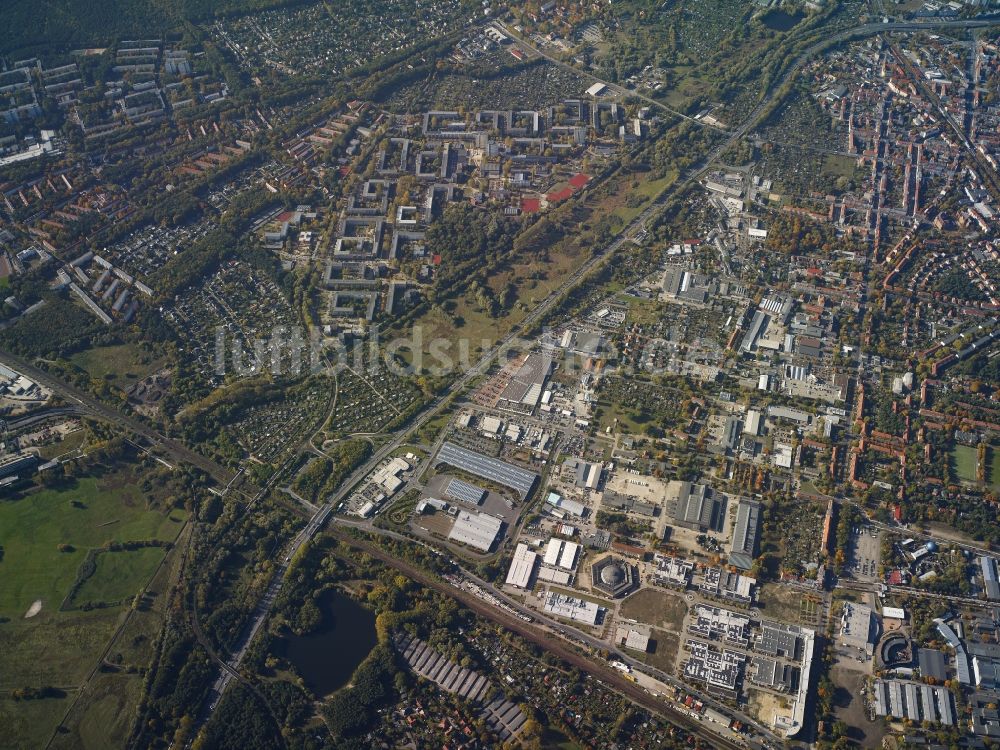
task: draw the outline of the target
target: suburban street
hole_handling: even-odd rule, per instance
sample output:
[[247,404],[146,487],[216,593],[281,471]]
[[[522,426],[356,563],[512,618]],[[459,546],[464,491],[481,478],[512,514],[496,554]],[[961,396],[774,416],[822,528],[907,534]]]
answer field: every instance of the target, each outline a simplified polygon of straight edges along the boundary
[[[656,221],[675,196],[703,177],[724,153],[758,126],[762,117],[807,61],[841,42],[895,32],[985,28],[1000,24],[998,18],[909,22],[864,23],[814,42],[793,59],[742,123],[727,130],[705,123],[634,91],[600,79],[554,57],[503,27],[502,31],[534,55],[605,85],[618,96],[637,98],[673,116],[711,128],[722,140],[699,158],[616,234],[605,247],[597,249],[478,359],[426,405],[407,424],[374,448],[368,459],[358,466],[318,508],[287,488],[281,489],[309,512],[308,522],[275,556],[268,581],[230,655],[214,653],[194,612],[194,630],[216,663],[218,673],[197,722],[202,725],[212,715],[233,680],[251,682],[240,673],[248,650],[270,615],[293,557],[329,524],[334,537],[362,549],[419,582],[457,600],[476,612],[519,634],[609,684],[648,709],[662,713],[719,747],[733,748],[741,746],[712,731],[664,699],[637,685],[601,658],[583,655],[567,644],[567,640],[595,652],[606,651],[617,660],[664,683],[696,695],[706,703],[757,729],[750,742],[753,748],[781,740],[776,733],[761,728],[752,719],[691,688],[673,676],[650,667],[604,641],[529,608],[493,588],[491,584],[455,563],[466,581],[473,582],[531,621],[515,617],[461,588],[453,586],[404,561],[393,559],[376,545],[350,536],[350,528],[410,543],[426,544],[398,533],[378,528],[371,520],[355,521],[333,516],[334,510],[363,480],[435,418],[446,412],[475,381],[488,373],[503,353],[518,345],[520,338],[559,305],[564,296]],[[214,480],[216,494],[225,494],[244,473],[230,470],[137,418],[127,415],[11,352],[0,351],[0,361],[61,397],[69,404],[18,420],[19,427],[57,415],[83,414],[108,422],[139,441],[138,445],[162,461],[195,468]],[[300,449],[316,450],[311,441],[324,425],[322,419],[263,487],[240,488],[248,512],[282,482]],[[973,606],[983,605],[979,600],[933,594],[906,587],[890,587],[896,593],[931,597]],[[987,550],[950,539],[906,530],[914,539],[941,540],[979,554]],[[972,159],[980,160],[959,126],[942,110]],[[877,585],[843,581],[842,588],[877,594]],[[900,528],[869,521],[875,528],[896,531]],[[433,445],[430,461],[444,436]]]
[[[845,31],[812,46],[801,54],[741,126],[727,133],[726,139],[707,154],[619,232],[613,241],[602,251],[595,254],[571,274],[503,338],[482,356],[475,365],[453,382],[444,393],[436,398],[415,417],[406,428],[376,450],[366,462],[352,473],[337,492],[332,495],[325,509],[321,509],[313,518],[336,506],[350,494],[356,484],[369,474],[386,458],[405,443],[429,421],[436,416],[477,378],[486,373],[493,364],[498,354],[508,349],[523,330],[528,330],[537,321],[545,316],[565,293],[622,247],[634,232],[644,227],[662,211],[669,198],[682,187],[700,178],[720,155],[755,126],[760,115],[783,85],[792,78],[804,62],[833,43],[888,31],[902,31],[941,26],[952,28],[978,28],[1000,23],[1000,20],[960,20],[928,23],[867,24]],[[290,557],[320,529],[321,525],[310,523],[307,530],[289,544],[285,557]],[[269,606],[258,606],[245,634],[255,634],[269,613]],[[267,595],[280,589],[283,570],[279,569],[274,576]],[[228,662],[237,670],[241,657]],[[242,640],[237,655],[246,649]]]

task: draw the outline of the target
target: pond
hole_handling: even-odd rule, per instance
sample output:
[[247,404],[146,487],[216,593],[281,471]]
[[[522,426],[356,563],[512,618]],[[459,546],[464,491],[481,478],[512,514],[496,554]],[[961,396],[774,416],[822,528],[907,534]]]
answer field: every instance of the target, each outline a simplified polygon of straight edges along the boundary
[[291,635],[281,640],[276,650],[290,662],[310,690],[319,697],[324,697],[347,684],[355,670],[377,644],[374,613],[343,593],[332,591],[325,594],[318,603],[324,618],[322,625],[316,630],[304,636]]
[[781,10],[776,10],[768,13],[762,18],[763,24],[770,29],[782,32],[787,32],[799,23],[805,16],[800,13],[791,14]]

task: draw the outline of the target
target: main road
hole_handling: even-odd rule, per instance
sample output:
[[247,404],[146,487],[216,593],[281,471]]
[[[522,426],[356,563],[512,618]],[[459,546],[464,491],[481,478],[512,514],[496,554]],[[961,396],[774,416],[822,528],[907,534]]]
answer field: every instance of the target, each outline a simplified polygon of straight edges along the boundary
[[[726,131],[724,139],[688,169],[644,210],[620,230],[612,241],[575,270],[534,309],[481,357],[476,364],[463,373],[441,394],[424,407],[407,426],[375,451],[369,459],[346,479],[325,505],[314,514],[306,528],[292,540],[274,571],[271,580],[220,675],[204,718],[208,718],[231,680],[226,675],[238,672],[248,646],[269,615],[271,606],[282,586],[288,562],[323,526],[332,509],[350,494],[355,486],[393,452],[409,441],[411,436],[444,410],[452,399],[468,387],[474,380],[487,372],[499,354],[508,350],[522,332],[528,330],[554,308],[563,295],[622,248],[637,231],[643,228],[663,210],[669,199],[685,187],[705,174],[718,157],[756,126],[761,115],[806,61],[816,54],[839,42],[892,31],[909,31],[930,28],[978,28],[998,24],[998,19],[909,23],[867,24],[845,30],[812,45],[801,53],[757,105],[744,123],[735,129]],[[566,66],[562,62],[552,59],[555,64]]]
[[[609,656],[668,685],[690,694],[703,701],[706,705],[741,721],[748,726],[757,726],[756,722],[744,713],[735,710],[664,672],[634,658],[610,643],[525,605],[507,595],[459,564],[452,558],[452,562],[464,578],[488,592],[513,610],[545,626],[542,630],[519,619],[522,629],[533,630],[532,639],[544,639],[547,646],[554,641],[565,647],[564,638],[596,651],[607,651]],[[330,533],[340,540],[364,549],[387,562],[391,559],[386,552],[373,544],[347,535],[344,530],[351,528],[411,544],[418,544],[435,552],[440,552],[425,541],[415,539],[393,531],[375,526],[371,520],[359,521],[337,518],[334,522],[336,529]],[[457,588],[445,584],[435,578],[430,578],[434,587],[453,596]],[[760,728],[759,734],[767,741],[780,742],[781,738],[769,730]],[[502,610],[492,605],[488,605],[492,611],[502,614]],[[426,571],[423,578],[428,578]]]
[[[1000,19],[996,15],[974,19],[929,19],[922,21],[875,23],[863,24],[845,29],[810,46],[799,55],[777,86],[772,86],[771,93],[785,83],[804,62],[826,48],[850,39],[861,38],[887,32],[900,32],[954,28],[965,29],[984,28],[1000,23]],[[693,117],[670,107],[661,101],[642,94],[637,91],[603,79],[549,54],[529,42],[522,36],[511,31],[505,24],[494,22],[494,26],[528,51],[552,64],[592,81],[603,84],[611,91],[623,97],[633,97],[670,114],[721,132],[730,132],[718,126]],[[746,122],[752,124],[755,118],[753,114]]]
[[[611,686],[639,705],[665,716],[672,722],[710,741],[713,747],[736,748],[744,746],[720,734],[707,730],[705,724],[664,697],[653,693],[637,684],[603,659],[593,659],[575,650],[561,638],[535,625],[508,613],[465,590],[443,582],[427,572],[405,561],[394,558],[376,545],[355,538],[343,532],[335,531],[334,536],[348,545],[359,549],[404,573],[407,577],[457,600],[481,616],[494,621],[524,638],[540,646],[548,652]],[[607,650],[622,661],[638,663],[604,643],[590,638],[578,638],[590,647]],[[538,613],[511,602],[515,608],[538,619]],[[554,630],[564,630],[559,623],[546,620],[545,625]],[[780,741],[776,736],[766,733],[765,738]],[[473,575],[463,571],[472,581],[479,581]],[[754,742],[753,747],[759,747],[760,743]],[[490,594],[497,595],[496,591],[490,590]],[[486,582],[477,582],[484,587]],[[689,693],[689,688],[680,686]]]

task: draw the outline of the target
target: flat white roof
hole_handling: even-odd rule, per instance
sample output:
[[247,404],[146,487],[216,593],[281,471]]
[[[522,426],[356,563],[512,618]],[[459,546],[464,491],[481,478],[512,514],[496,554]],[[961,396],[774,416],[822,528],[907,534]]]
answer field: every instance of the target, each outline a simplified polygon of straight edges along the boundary
[[552,538],[548,542],[544,558],[544,562],[546,565],[553,566],[557,565],[560,555],[563,543],[561,539]]
[[601,608],[595,603],[581,599],[562,595],[551,591],[544,606],[545,611],[557,616],[595,626]]
[[474,513],[462,510],[458,515],[450,532],[448,538],[453,541],[457,541],[483,551],[488,551],[495,541],[502,525],[502,520],[483,513]]
[[744,598],[750,598],[751,594],[752,588],[756,581],[754,578],[738,574],[735,592],[737,596]]
[[519,543],[515,551],[506,579],[506,583],[520,588],[527,588],[537,560],[537,554],[529,549],[526,543]]
[[558,564],[559,567],[567,570],[571,570],[575,567],[576,559],[579,547],[577,543],[567,541],[563,543],[563,549]]
[[582,517],[586,508],[581,502],[561,497],[555,493],[549,493],[546,502],[552,506],[570,513],[578,517]]
[[543,567],[539,569],[537,576],[539,580],[561,585],[567,585],[570,580],[570,573],[564,570],[552,568]]
[[872,641],[872,627],[871,620],[872,610],[868,605],[849,602],[845,602],[840,624],[840,637],[849,644],[859,648],[864,648],[866,644]]

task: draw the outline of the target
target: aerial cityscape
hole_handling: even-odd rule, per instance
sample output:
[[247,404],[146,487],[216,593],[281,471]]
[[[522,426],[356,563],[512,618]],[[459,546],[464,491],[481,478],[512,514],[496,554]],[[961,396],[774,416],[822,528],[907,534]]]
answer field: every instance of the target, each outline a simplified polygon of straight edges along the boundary
[[7,3],[0,57],[0,748],[387,749],[984,749],[1000,742],[1000,0],[210,0]]

